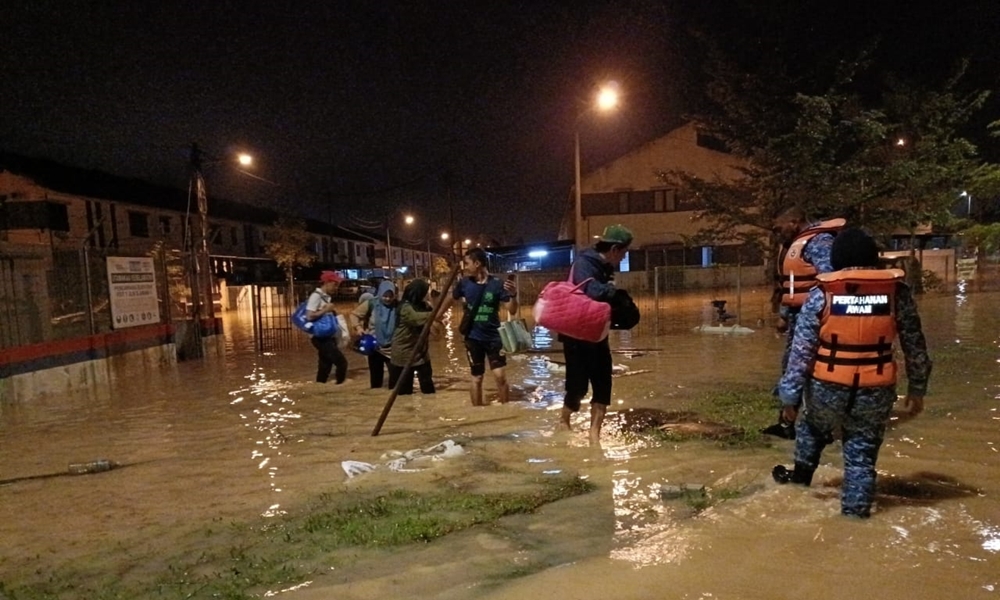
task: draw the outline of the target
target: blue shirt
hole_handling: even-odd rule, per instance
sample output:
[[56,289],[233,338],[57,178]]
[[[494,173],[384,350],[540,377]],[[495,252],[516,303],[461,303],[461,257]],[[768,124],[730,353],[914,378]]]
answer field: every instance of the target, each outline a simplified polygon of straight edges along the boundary
[[[465,298],[465,311],[471,310],[473,306],[479,303],[468,338],[474,340],[484,342],[497,342],[501,341],[499,330],[500,325],[499,310],[500,305],[511,300],[511,295],[504,289],[502,280],[490,275],[485,283],[481,284],[469,277],[464,277],[459,280],[453,291],[454,300]],[[482,301],[479,300],[482,295]]]

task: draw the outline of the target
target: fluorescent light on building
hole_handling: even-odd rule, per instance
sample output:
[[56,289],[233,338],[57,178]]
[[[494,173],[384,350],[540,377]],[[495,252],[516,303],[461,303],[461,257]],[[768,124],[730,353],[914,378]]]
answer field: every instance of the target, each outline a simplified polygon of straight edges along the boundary
[[533,250],[528,252],[528,258],[541,258],[547,256],[548,252],[545,250]]

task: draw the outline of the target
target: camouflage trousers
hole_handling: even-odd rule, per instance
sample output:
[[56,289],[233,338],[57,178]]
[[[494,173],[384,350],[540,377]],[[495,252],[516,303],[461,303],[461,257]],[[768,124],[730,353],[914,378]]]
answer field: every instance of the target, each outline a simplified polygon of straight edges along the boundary
[[876,475],[875,466],[891,410],[896,398],[895,386],[855,388],[810,379],[804,391],[804,409],[796,424],[795,464],[811,472],[817,468],[823,450],[839,427],[842,432],[844,474],[841,497],[841,510],[843,514],[864,517],[869,516],[875,492]]

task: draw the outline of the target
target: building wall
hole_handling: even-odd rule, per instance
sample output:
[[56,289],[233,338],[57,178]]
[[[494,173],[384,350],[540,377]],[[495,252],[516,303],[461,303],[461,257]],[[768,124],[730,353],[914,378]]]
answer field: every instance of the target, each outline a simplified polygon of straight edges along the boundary
[[[30,179],[7,171],[0,171],[0,195],[17,202],[44,201],[61,204],[66,207],[70,232],[58,232],[42,229],[19,229],[0,232],[0,241],[22,244],[51,246],[60,244],[77,247],[87,239],[90,247],[107,246],[116,241],[118,245],[130,248],[150,247],[159,241],[172,248],[182,248],[185,240],[186,214],[180,211],[55,192],[37,184]],[[237,258],[266,258],[264,247],[270,227],[236,220],[213,217],[209,205],[209,254],[230,260]],[[334,236],[316,235],[310,246],[321,262],[345,268],[370,268],[381,264],[375,258],[375,247],[381,248],[384,256],[384,243],[338,238]],[[393,246],[393,266],[424,267],[424,252]],[[130,227],[130,213],[146,220],[145,236]],[[195,241],[200,233],[199,215],[194,211],[190,216],[191,236]],[[169,224],[167,232],[160,226],[163,221]]]
[[[670,170],[682,170],[706,179],[732,180],[740,176],[740,160],[731,155],[699,146],[697,132],[693,125],[685,125],[581,177],[582,205],[582,234],[578,244],[589,245],[605,226],[616,223],[624,224],[635,233],[637,247],[683,244],[684,239],[695,235],[704,227],[696,218],[696,204],[680,195],[669,185],[659,178],[658,173]],[[654,194],[662,199],[657,208]]]

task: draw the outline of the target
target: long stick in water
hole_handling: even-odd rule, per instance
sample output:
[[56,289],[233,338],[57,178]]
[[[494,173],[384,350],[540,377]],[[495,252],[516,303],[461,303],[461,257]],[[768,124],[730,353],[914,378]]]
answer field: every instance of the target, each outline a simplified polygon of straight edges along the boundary
[[[448,279],[446,284],[434,307],[431,318],[426,323],[414,348],[421,348],[427,341],[433,324],[438,318],[452,285],[463,266],[462,260],[458,260]],[[372,433],[373,437],[378,435],[393,405],[405,377],[400,376],[390,394]],[[412,372],[414,362],[418,359],[418,353],[414,351],[402,373]]]

